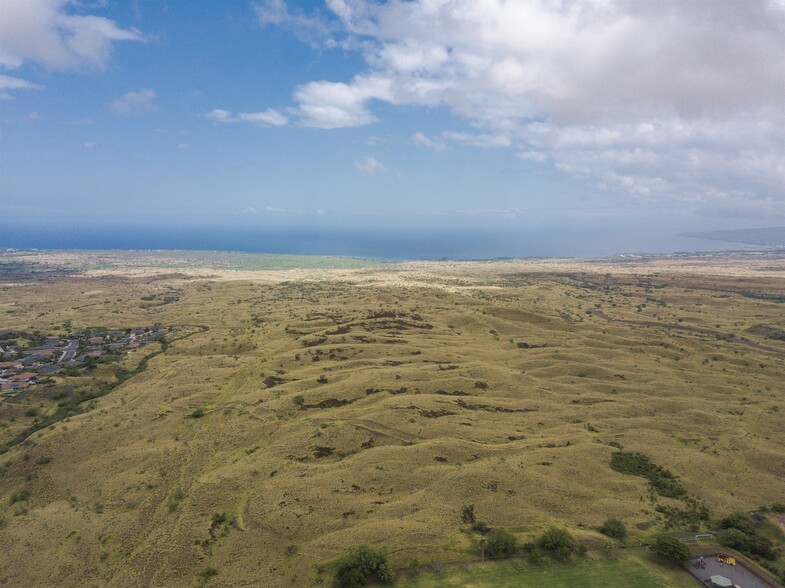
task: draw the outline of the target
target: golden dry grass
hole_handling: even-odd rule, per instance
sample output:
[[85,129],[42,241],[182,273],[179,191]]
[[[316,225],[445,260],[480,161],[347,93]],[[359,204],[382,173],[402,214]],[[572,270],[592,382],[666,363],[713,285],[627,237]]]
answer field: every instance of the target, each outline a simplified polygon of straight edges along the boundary
[[[0,286],[1,327],[55,331],[58,325],[128,327],[160,323],[193,335],[172,343],[139,374],[96,402],[95,408],[39,432],[1,457],[0,497],[5,525],[0,531],[4,581],[12,585],[190,586],[207,566],[218,570],[210,586],[307,585],[326,577],[320,566],[362,542],[386,549],[394,562],[472,559],[460,519],[461,506],[471,503],[484,522],[532,533],[550,524],[596,526],[610,515],[652,531],[662,526],[644,480],[610,470],[611,441],[642,453],[679,476],[681,483],[717,515],[782,500],[785,435],[783,392],[785,344],[746,330],[762,324],[785,330],[783,259],[648,260],[602,265],[584,261],[398,264],[384,267],[248,270],[206,268],[136,267],[132,278],[123,274],[127,259],[104,256],[105,269],[37,280],[10,276]],[[0,403],[3,438],[27,424],[19,406],[54,407],[40,386],[24,397]],[[177,292],[177,302],[146,307],[141,297]],[[212,525],[214,513],[225,513],[235,523]],[[123,360],[132,368],[146,351],[141,349]],[[11,505],[9,497],[24,488],[28,499]],[[268,388],[269,376],[283,380]],[[205,416],[188,418],[199,408]]]

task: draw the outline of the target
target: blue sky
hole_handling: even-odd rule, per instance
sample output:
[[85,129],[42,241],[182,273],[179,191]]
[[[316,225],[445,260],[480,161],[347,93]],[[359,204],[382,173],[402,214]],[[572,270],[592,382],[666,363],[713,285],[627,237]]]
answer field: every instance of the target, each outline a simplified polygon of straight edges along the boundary
[[497,0],[325,1],[133,1],[0,0],[0,223],[181,225],[527,227],[712,229],[785,224],[785,4],[781,0],[628,2],[612,0],[504,2]]

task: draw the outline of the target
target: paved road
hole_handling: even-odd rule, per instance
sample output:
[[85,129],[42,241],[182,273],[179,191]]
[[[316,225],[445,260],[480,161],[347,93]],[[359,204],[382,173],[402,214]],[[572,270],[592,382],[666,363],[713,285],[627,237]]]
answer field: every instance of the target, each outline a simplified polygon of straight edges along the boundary
[[71,340],[64,350],[59,362],[64,363],[73,360],[77,351],[79,342],[76,340]]

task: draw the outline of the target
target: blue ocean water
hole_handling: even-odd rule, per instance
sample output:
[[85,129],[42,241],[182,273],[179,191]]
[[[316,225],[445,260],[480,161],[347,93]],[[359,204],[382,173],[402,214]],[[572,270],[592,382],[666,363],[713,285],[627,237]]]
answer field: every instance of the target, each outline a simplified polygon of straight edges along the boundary
[[335,227],[326,228],[282,227],[192,227],[174,226],[144,227],[114,226],[66,227],[44,226],[20,228],[0,225],[0,248],[41,249],[134,249],[211,250],[290,254],[345,256],[392,260],[435,259],[485,259],[513,257],[599,257],[625,253],[664,253],[755,249],[740,244],[683,237],[667,231],[616,230],[604,228],[596,230],[484,228],[357,228]]

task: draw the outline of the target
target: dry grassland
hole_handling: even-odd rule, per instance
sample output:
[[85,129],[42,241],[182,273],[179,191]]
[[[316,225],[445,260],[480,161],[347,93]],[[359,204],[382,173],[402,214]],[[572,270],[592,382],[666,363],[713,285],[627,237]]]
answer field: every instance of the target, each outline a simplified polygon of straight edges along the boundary
[[[0,276],[0,327],[57,332],[61,324],[118,328],[160,323],[185,336],[151,359],[146,369],[95,402],[91,409],[41,430],[0,457],[1,583],[16,586],[177,586],[197,584],[200,573],[213,568],[210,586],[280,586],[330,583],[324,564],[360,543],[383,548],[394,564],[474,559],[460,519],[461,506],[472,503],[480,520],[518,532],[522,538],[551,524],[585,530],[615,516],[641,537],[664,527],[667,517],[655,507],[684,508],[682,501],[653,496],[645,480],[613,471],[608,464],[618,447],[642,453],[677,476],[688,493],[717,516],[783,500],[785,485],[785,341],[770,338],[760,325],[785,331],[785,260],[781,257],[640,260],[600,264],[583,260],[479,263],[361,264],[356,267],[237,269],[206,260],[204,266],[140,261],[131,269],[122,255],[102,254],[100,270],[36,254]],[[40,406],[44,415],[57,409],[45,385],[0,403],[0,436],[5,441],[40,417],[25,417],[25,407]],[[146,305],[141,297],[175,295],[176,302]],[[131,370],[150,349],[131,352],[123,361]],[[60,380],[59,385],[83,386],[98,375]]]

